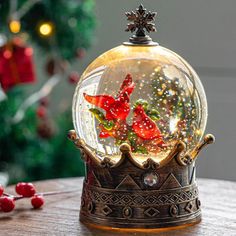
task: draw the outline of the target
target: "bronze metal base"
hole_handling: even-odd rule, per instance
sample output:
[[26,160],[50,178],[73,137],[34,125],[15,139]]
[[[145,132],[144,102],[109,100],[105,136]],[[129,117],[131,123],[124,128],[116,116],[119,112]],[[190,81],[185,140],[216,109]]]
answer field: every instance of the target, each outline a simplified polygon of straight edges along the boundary
[[183,224],[175,226],[161,227],[163,228],[157,227],[159,228],[121,228],[106,226],[101,225],[93,224],[87,222],[81,221],[81,222],[85,227],[92,228],[99,230],[105,230],[111,232],[118,232],[123,233],[127,232],[136,233],[158,233],[167,231],[183,229],[187,227],[193,226],[201,222],[201,218],[199,218],[199,219],[191,223]]
[[69,131],[69,138],[82,150],[82,157],[85,162],[86,168],[86,174],[84,182],[81,203],[80,219],[83,223],[105,227],[132,229],[153,229],[193,224],[199,222],[201,218],[200,201],[198,197],[198,190],[195,178],[195,160],[201,149],[206,145],[214,142],[214,137],[208,134],[204,138],[195,148],[191,153],[185,153],[185,144],[181,141],[177,141],[173,149],[165,159],[159,162],[148,157],[143,163],[139,163],[133,156],[129,144],[124,143],[120,146],[121,156],[120,160],[115,163],[110,157],[104,157],[103,160],[99,159],[94,152],[90,150],[82,140],[78,139],[74,131]]
[[114,231],[137,232],[147,232],[145,233],[156,231],[156,232],[166,230],[178,229],[187,227],[192,226],[201,222],[201,214],[200,214],[191,220],[175,223],[177,224],[167,224],[163,225],[159,224],[152,225],[151,227],[146,225],[146,223],[143,227],[142,225],[140,226],[135,225],[135,227],[130,227],[130,228],[126,225],[116,226],[118,225],[114,224],[106,226],[96,223],[92,222],[88,219],[85,218],[80,215],[80,222],[89,227],[104,230]]
[[96,187],[92,187],[84,183],[84,190],[83,192],[80,216],[80,221],[85,224],[100,225],[116,228],[130,228],[149,229],[169,227],[191,224],[199,222],[201,218],[200,202],[198,198],[198,191],[195,184],[184,188],[174,189],[171,191],[153,190],[149,191],[137,191],[133,192],[114,190],[108,190]]

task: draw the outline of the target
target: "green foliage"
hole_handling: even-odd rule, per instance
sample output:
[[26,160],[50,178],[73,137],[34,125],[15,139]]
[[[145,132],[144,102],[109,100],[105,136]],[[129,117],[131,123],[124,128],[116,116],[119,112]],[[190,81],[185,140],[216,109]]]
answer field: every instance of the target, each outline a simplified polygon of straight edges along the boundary
[[155,109],[150,107],[152,106],[148,103],[149,102],[143,99],[138,99],[135,103],[134,108],[138,106],[138,105],[142,105],[143,108],[146,114],[154,121],[156,121],[160,119],[160,115],[158,111]]
[[147,149],[143,146],[139,145],[138,147],[137,145],[135,152],[137,153],[144,154],[148,154],[148,153]]
[[105,117],[103,113],[98,109],[94,108],[89,109],[89,111],[94,115],[97,120],[101,123],[105,121]]
[[8,99],[4,101],[0,104],[0,155],[1,167],[6,169],[9,173],[11,182],[15,182],[19,180],[34,180],[73,176],[80,176],[84,174],[84,167],[79,152],[72,143],[67,138],[67,132],[72,126],[72,121],[67,117],[71,117],[70,111],[66,112],[55,121],[57,124],[57,130],[54,136],[50,139],[43,139],[38,136],[37,131],[37,123],[38,121],[35,112],[35,108],[31,108],[27,112],[24,120],[16,125],[12,124],[12,118],[17,108],[24,98],[22,88],[18,87],[11,90],[8,94]]
[[[89,48],[92,40],[93,33],[95,26],[94,4],[94,0],[45,0],[41,0],[33,5],[20,20],[22,27],[22,32],[28,33],[32,40],[36,42],[36,44],[48,52],[56,49],[61,57],[68,60],[74,59],[76,56],[76,51],[80,48]],[[6,32],[7,30],[8,14],[10,5],[10,1],[0,2],[0,21],[5,23],[4,26]],[[53,33],[51,37],[44,37],[39,34],[39,25],[44,22],[51,22],[54,27]],[[18,10],[28,1],[25,0],[18,0]]]
[[113,121],[109,120],[106,120],[104,115],[100,110],[95,108],[92,108],[88,110],[90,110],[90,111],[95,117],[103,126],[103,128],[104,128],[108,131],[112,130],[112,129],[115,125]]
[[[28,109],[23,120],[17,124],[12,124],[12,118],[23,101],[26,97],[27,86],[18,86],[8,91],[7,95],[8,99],[4,101],[0,102],[0,171],[8,171],[11,183],[21,180],[25,181],[72,176],[79,176],[84,174],[84,167],[79,152],[67,138],[67,131],[72,128],[71,114],[70,109],[57,116],[54,121],[56,128],[54,136],[49,139],[43,139],[39,137],[37,128],[39,121],[35,111],[37,105]],[[39,49],[43,49],[47,54],[51,54],[56,58],[71,61],[77,57],[76,53],[78,49],[88,49],[92,41],[96,21],[94,11],[94,0],[46,0],[36,1],[31,5],[33,1],[25,0],[17,0],[17,9],[13,9],[15,12],[10,12],[10,5],[12,1],[0,1],[0,11],[1,33],[7,36],[9,41],[14,35],[9,33],[8,24],[12,13],[14,13],[15,20],[19,20],[21,24],[21,29],[20,33],[24,33],[28,34],[29,38]],[[53,27],[53,33],[47,37],[43,37],[39,32],[39,25],[48,21]],[[21,17],[16,14],[19,9],[25,9],[31,4]],[[110,124],[104,124],[109,126]]]

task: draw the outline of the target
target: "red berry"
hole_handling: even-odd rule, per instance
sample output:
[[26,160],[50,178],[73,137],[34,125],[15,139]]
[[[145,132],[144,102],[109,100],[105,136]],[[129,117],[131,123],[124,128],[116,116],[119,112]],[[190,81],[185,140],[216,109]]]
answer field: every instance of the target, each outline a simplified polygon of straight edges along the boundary
[[13,198],[7,197],[3,197],[1,198],[0,199],[0,207],[3,212],[11,212],[15,207],[15,203]]
[[22,195],[23,195],[24,191],[24,187],[26,183],[21,182],[19,183],[15,186],[15,190],[17,194]]
[[36,192],[35,186],[31,183],[26,183],[24,187],[24,192],[23,196],[26,197],[32,197]]
[[31,183],[18,183],[16,186],[16,191],[18,194],[23,196],[24,197],[30,197],[34,196],[34,195],[36,192],[35,186]]
[[47,113],[47,108],[46,110],[45,106],[40,106],[38,107],[36,112],[38,117],[41,118],[45,118],[45,117]]
[[4,191],[4,189],[2,185],[0,185],[0,195],[1,197]]
[[44,200],[43,196],[37,195],[35,195],[31,200],[31,202],[32,206],[36,209],[40,208],[43,204],[44,206]]

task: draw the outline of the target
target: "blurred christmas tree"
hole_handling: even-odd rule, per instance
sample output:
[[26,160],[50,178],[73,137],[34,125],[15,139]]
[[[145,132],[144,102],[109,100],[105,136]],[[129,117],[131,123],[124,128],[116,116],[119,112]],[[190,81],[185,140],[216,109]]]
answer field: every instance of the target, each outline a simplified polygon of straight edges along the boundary
[[[72,126],[70,106],[56,115],[50,116],[55,111],[50,109],[50,94],[59,82],[66,78],[70,84],[75,84],[78,80],[80,75],[76,72],[70,72],[71,64],[77,59],[81,59],[91,44],[93,32],[95,27],[94,0],[10,0],[8,1],[0,1],[0,20],[1,24],[0,45],[0,131],[0,171],[7,171],[10,177],[10,181],[43,179],[50,178],[83,175],[83,164],[74,145],[67,140],[67,132]],[[35,66],[33,56],[33,48],[26,44],[32,44],[47,55],[45,68],[49,78],[43,85],[41,89],[29,95],[27,83],[36,83]]]

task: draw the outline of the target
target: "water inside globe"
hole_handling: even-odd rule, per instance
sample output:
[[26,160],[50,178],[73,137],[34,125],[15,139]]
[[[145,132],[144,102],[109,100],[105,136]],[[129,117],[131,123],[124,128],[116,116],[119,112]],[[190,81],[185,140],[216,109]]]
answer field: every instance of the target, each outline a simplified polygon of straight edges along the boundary
[[88,147],[101,159],[108,155],[115,162],[120,159],[120,153],[119,146],[123,143],[127,143],[130,145],[133,157],[142,164],[148,157],[160,162],[168,156],[178,140],[185,142],[188,153],[194,148],[201,138],[205,130],[207,115],[207,105],[204,90],[196,73],[186,61],[176,54],[167,49],[158,46],[154,47],[143,47],[121,46],[107,52],[95,60],[84,73],[81,80],[78,85],[74,96],[73,105],[73,115],[74,125],[79,138],[83,139]]

